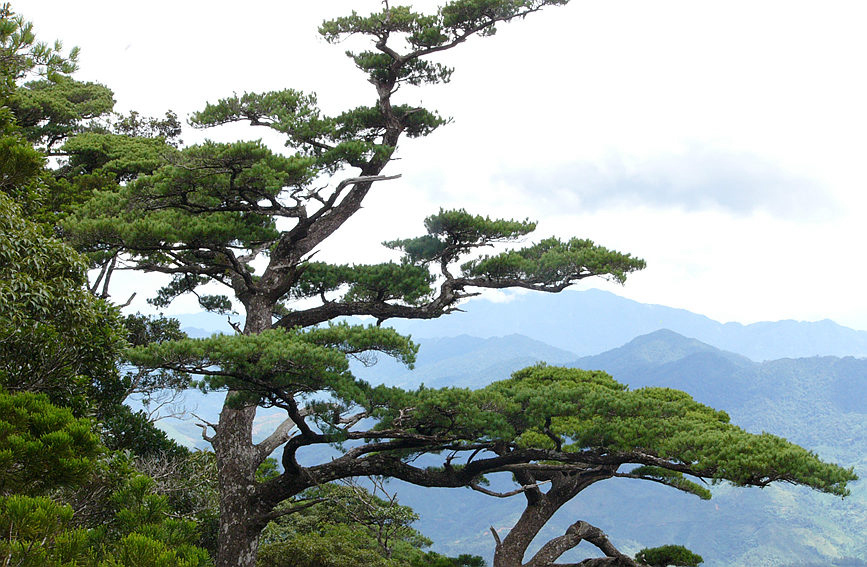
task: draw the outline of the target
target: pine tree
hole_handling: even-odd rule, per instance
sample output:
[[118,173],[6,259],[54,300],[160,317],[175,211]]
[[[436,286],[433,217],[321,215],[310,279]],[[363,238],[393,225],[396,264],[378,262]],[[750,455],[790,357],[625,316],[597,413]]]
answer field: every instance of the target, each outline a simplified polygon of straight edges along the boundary
[[[459,487],[477,484],[486,472],[511,471],[520,479],[555,481],[550,466],[561,466],[566,479],[580,478],[578,485],[624,474],[682,487],[692,486],[681,473],[750,485],[786,479],[840,495],[853,475],[773,438],[745,436],[714,411],[688,404],[681,394],[662,391],[633,396],[602,375],[576,377],[558,372],[547,378],[522,377],[479,393],[454,389],[407,392],[368,385],[349,374],[347,359],[381,351],[411,365],[417,346],[381,324],[393,318],[433,319],[456,310],[461,301],[485,289],[519,288],[556,293],[580,280],[597,275],[621,282],[645,262],[579,238],[550,238],[490,256],[478,252],[492,245],[514,243],[536,229],[530,220],[493,219],[461,210],[442,210],[425,220],[426,235],[385,243],[402,254],[401,260],[373,265],[334,265],[314,258],[319,247],[358,211],[375,184],[397,180],[390,168],[401,139],[427,136],[447,122],[437,113],[397,99],[404,87],[447,83],[453,70],[430,58],[475,36],[493,36],[497,26],[567,0],[454,0],[430,15],[387,4],[371,16],[352,15],[325,22],[319,32],[332,44],[351,34],[370,38],[370,50],[346,53],[375,89],[373,103],[330,116],[318,108],[316,96],[294,90],[236,95],[208,105],[190,119],[201,129],[236,122],[279,131],[293,155],[276,154],[260,142],[206,143],[177,149],[164,143],[159,155],[115,137],[100,147],[98,135],[71,138],[63,147],[87,175],[115,175],[62,223],[65,235],[102,266],[106,279],[118,264],[173,277],[152,302],[162,307],[183,293],[195,293],[204,309],[224,313],[240,303],[247,318],[237,334],[171,341],[132,349],[128,359],[144,370],[178,373],[178,381],[197,375],[203,388],[228,392],[218,423],[204,427],[203,436],[213,444],[217,459],[221,510],[217,566],[253,567],[261,532],[282,502],[322,483],[353,476],[384,475],[425,486]],[[670,410],[688,411],[694,425],[742,444],[758,458],[745,464],[705,442],[695,449],[684,431],[678,447],[661,443]],[[260,443],[252,443],[253,420],[259,406],[285,409],[286,420]],[[573,419],[560,413],[588,389],[611,403],[592,414]],[[312,445],[345,445],[341,457],[303,467],[298,454]],[[269,479],[256,479],[259,466],[280,447],[283,473]],[[513,565],[523,557],[521,529],[501,543]],[[441,468],[421,468],[412,460],[422,454],[443,455]],[[370,316],[377,325],[365,326],[331,322],[345,316]],[[529,385],[539,380],[547,399],[537,399]],[[618,467],[631,464],[651,467],[623,473]],[[801,462],[775,461],[795,451]],[[224,287],[226,294],[211,294],[207,283]],[[570,480],[564,492],[578,494]],[[154,156],[165,161],[154,170]]]

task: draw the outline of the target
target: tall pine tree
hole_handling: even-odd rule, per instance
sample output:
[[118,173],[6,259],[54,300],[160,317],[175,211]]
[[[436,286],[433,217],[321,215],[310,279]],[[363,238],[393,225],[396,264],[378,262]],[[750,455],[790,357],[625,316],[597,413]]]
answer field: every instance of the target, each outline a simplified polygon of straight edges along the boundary
[[[577,451],[553,440],[557,434],[549,432],[561,406],[541,404],[517,415],[509,411],[527,395],[522,389],[478,393],[456,390],[407,392],[368,385],[349,374],[347,357],[380,351],[412,364],[416,345],[379,324],[393,318],[435,318],[455,310],[461,301],[483,289],[521,288],[555,293],[584,278],[599,276],[622,282],[644,262],[579,238],[548,238],[525,247],[487,256],[477,252],[493,244],[514,242],[536,229],[533,222],[495,219],[458,210],[443,210],[425,220],[426,235],[386,243],[403,254],[400,261],[371,265],[335,265],[313,259],[320,246],[353,216],[377,183],[394,182],[399,172],[389,170],[401,139],[426,136],[447,122],[437,113],[397,99],[400,87],[446,83],[453,70],[430,59],[476,36],[492,36],[498,25],[568,0],[454,0],[430,15],[390,4],[371,16],[352,15],[323,23],[319,31],[331,43],[353,34],[371,38],[369,50],[347,53],[375,90],[372,103],[329,116],[319,109],[315,95],[292,90],[234,95],[209,105],[191,117],[194,125],[204,128],[235,122],[277,130],[295,154],[279,155],[259,142],[207,143],[158,153],[164,164],[152,172],[136,168],[135,152],[154,158],[144,145],[109,144],[110,151],[86,138],[73,138],[63,146],[88,175],[123,172],[120,183],[102,185],[62,226],[65,234],[103,266],[106,278],[118,265],[172,276],[153,302],[164,306],[181,294],[195,293],[204,308],[221,313],[240,303],[247,318],[237,334],[171,341],[133,349],[128,358],[145,370],[202,376],[202,387],[229,391],[218,421],[202,433],[216,450],[221,510],[217,566],[251,567],[255,564],[260,531],[280,513],[276,506],[307,489],[340,478],[369,475],[394,476],[422,486],[468,486],[486,473],[500,471],[541,475],[553,461],[580,475],[587,467],[602,467],[610,477],[620,464],[634,463],[752,484],[779,478],[840,494],[852,475],[805,453],[811,475],[796,467],[766,470],[757,465],[702,468],[708,453],[642,452],[628,441],[643,434],[625,435],[609,448],[605,437],[586,436],[589,445]],[[253,421],[258,407],[281,407],[286,420],[259,444],[252,440]],[[298,456],[307,446],[347,443],[340,457],[303,467]],[[256,479],[257,468],[280,447],[283,473],[268,479]],[[332,322],[336,317],[371,316],[378,324],[364,327]],[[413,459],[422,454],[444,455],[441,468],[418,467]],[[555,393],[574,397],[575,385],[565,378]],[[225,295],[206,292],[206,284],[224,286]],[[701,412],[709,425],[720,421],[714,414]],[[761,441],[744,438],[759,452]]]

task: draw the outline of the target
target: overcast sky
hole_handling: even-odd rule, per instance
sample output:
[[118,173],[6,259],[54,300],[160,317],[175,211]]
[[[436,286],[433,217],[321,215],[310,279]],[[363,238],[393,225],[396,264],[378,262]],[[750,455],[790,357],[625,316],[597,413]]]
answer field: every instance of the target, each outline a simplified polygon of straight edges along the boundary
[[[377,244],[384,240],[421,234],[423,218],[442,206],[486,214],[539,220],[538,236],[580,236],[647,259],[648,268],[621,286],[587,283],[639,301],[689,309],[721,321],[816,320],[827,318],[867,331],[865,238],[867,203],[867,75],[865,71],[867,4],[863,0],[823,1],[574,0],[569,4],[500,27],[498,35],[469,42],[440,59],[456,68],[451,85],[402,90],[400,97],[455,118],[453,123],[424,140],[404,140],[388,173],[403,173],[402,179],[380,184],[358,214],[322,253],[339,261],[378,261],[389,256]],[[329,46],[315,32],[321,19],[379,8],[380,2],[333,0],[319,2],[154,0],[145,3],[89,0],[18,0],[12,7],[34,22],[39,37],[82,47],[80,79],[102,81],[114,90],[119,109],[158,115],[171,108],[184,118],[207,102],[237,92],[292,88],[317,92],[324,110],[333,112],[374,101],[372,89],[343,53],[345,46]],[[204,133],[187,130],[184,141],[264,137],[264,131],[233,128]],[[435,3],[415,2],[418,9]]]

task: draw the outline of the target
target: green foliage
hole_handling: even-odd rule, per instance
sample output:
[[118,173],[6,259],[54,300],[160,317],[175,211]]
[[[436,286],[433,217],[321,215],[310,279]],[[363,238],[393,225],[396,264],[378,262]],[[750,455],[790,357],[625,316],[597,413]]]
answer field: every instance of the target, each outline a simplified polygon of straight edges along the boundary
[[0,303],[5,307],[0,313],[0,385],[10,390],[44,392],[49,395],[54,403],[72,407],[81,413],[91,402],[102,403],[99,392],[103,389],[111,390],[119,379],[115,362],[124,344],[122,328],[116,310],[91,295],[86,287],[85,265],[75,252],[65,244],[44,235],[38,226],[21,218],[18,210],[5,195],[0,194]]
[[0,138],[0,191],[5,193],[20,201],[29,202],[35,199],[35,190],[33,186],[44,164],[44,157],[24,141],[22,137],[14,127],[11,117],[6,109],[0,107],[0,130],[4,134]]
[[181,454],[154,454],[136,459],[135,464],[138,474],[146,475],[154,480],[154,484],[148,489],[150,493],[165,499],[169,516],[174,519],[181,519],[195,524],[195,537],[188,542],[214,553],[216,548],[219,502],[216,460],[214,453],[205,451],[194,451]]
[[355,567],[362,565],[373,567],[390,567],[390,563],[373,549],[364,546],[364,541],[359,542],[358,534],[350,528],[344,527],[326,529],[324,534],[314,533],[301,534],[278,543],[262,545],[259,553],[257,565],[261,567]]
[[183,149],[174,162],[161,168],[155,175],[140,183],[135,196],[153,201],[153,205],[163,207],[171,206],[195,212],[206,212],[212,210],[245,210],[263,199],[273,199],[289,186],[304,186],[311,179],[310,160],[302,157],[286,157],[274,154],[261,141],[224,144],[209,142]]
[[[127,335],[138,341],[177,339],[185,335],[167,321],[128,320],[133,329],[125,330],[117,310],[88,290],[85,260],[70,247],[48,235],[61,233],[56,222],[96,192],[116,193],[121,183],[163,164],[181,128],[176,116],[168,114],[165,120],[143,119],[135,113],[120,119],[113,134],[107,117],[114,104],[111,91],[102,85],[78,82],[66,75],[75,69],[76,49],[64,58],[59,42],[51,47],[36,41],[31,27],[5,4],[0,9],[0,313],[0,561],[3,565],[64,567],[147,566],[203,566],[211,563],[206,551],[192,545],[200,536],[192,521],[169,518],[177,513],[168,497],[152,494],[153,481],[127,481],[132,469],[128,454],[183,458],[189,455],[146,420],[121,403],[131,390],[143,386],[120,376],[117,363]],[[34,146],[53,153],[70,151],[55,172],[45,168],[45,158]],[[99,432],[112,448],[126,453],[110,453],[100,442]],[[107,495],[121,487],[112,505]],[[71,502],[81,512],[73,517]]]
[[278,462],[273,458],[269,457],[261,464],[259,466],[256,472],[256,479],[260,482],[264,482],[276,478],[280,474]]
[[165,163],[166,159],[172,156],[177,151],[162,138],[136,137],[108,132],[88,131],[72,137],[63,144],[60,150],[69,156],[59,173],[75,182],[76,175],[109,173],[111,178],[121,181],[129,181],[141,174],[150,173]]
[[[455,439],[484,439],[530,448],[550,449],[577,454],[624,456],[626,463],[632,455],[646,454],[665,462],[684,464],[700,476],[739,485],[765,485],[775,481],[786,481],[806,485],[827,493],[843,496],[848,494],[847,483],[857,478],[853,471],[823,462],[813,453],[770,434],[751,434],[729,423],[729,415],[697,403],[687,393],[663,388],[644,388],[631,391],[603,372],[537,365],[514,373],[511,379],[499,381],[477,391],[450,388],[439,390],[422,389],[407,397],[398,397],[380,407],[383,428],[400,427],[423,434]],[[654,468],[639,469],[637,474],[701,495],[705,491],[694,483]]]
[[196,538],[196,529],[193,522],[171,518],[166,497],[153,494],[153,480],[139,475],[129,480],[127,484],[112,496],[116,509],[116,514],[106,527],[90,529],[72,527],[73,515],[72,508],[47,498],[19,496],[0,497],[0,527],[3,531],[0,541],[0,556],[7,564],[38,567],[203,567],[212,564],[206,551],[193,545]]
[[[259,567],[345,567],[360,565],[386,567],[484,567],[484,562],[481,557],[466,555],[454,558],[423,550],[432,543],[410,526],[418,517],[411,508],[399,505],[394,497],[383,494],[384,499],[355,484],[327,484],[308,490],[293,502],[285,504],[286,508],[298,507],[298,511],[271,523],[263,533],[263,544],[259,557]],[[305,509],[297,506],[305,503],[315,503]]]
[[90,538],[87,530],[70,528],[73,512],[70,506],[60,504],[46,497],[32,497],[20,495],[0,496],[0,561],[4,565],[14,565],[18,567],[66,567],[94,565],[92,552],[89,548]]
[[178,549],[140,533],[133,533],[124,537],[118,544],[113,554],[101,562],[99,567],[203,567],[211,564],[205,550]]
[[68,77],[58,77],[52,80],[41,80],[28,83],[17,89],[11,97],[10,106],[28,141],[49,150],[56,144],[93,125],[88,123],[111,111],[114,105],[113,94],[107,87],[92,82],[82,83]]
[[[397,74],[397,82],[418,86],[424,84],[448,83],[453,72],[453,68],[437,63],[415,59],[402,66]],[[379,82],[384,82],[390,80],[390,68],[393,61],[391,57],[385,54],[368,51],[354,53],[348,51],[347,56],[351,57],[359,69],[367,73],[370,77]]]
[[[646,264],[642,260],[595,245],[592,241],[574,238],[564,242],[552,237],[525,248],[507,251],[494,256],[486,256],[464,263],[461,267],[464,280],[480,287],[505,287],[511,285],[544,289],[562,289],[576,280],[591,276],[602,276],[623,283],[629,273],[643,268]],[[520,221],[497,219],[471,215],[463,210],[440,210],[439,214],[430,216],[424,221],[428,234],[421,237],[384,242],[387,247],[404,250],[406,263],[420,266],[438,262],[445,269],[451,263],[478,248],[515,240],[533,231],[536,225],[528,220]]]
[[33,25],[14,13],[9,3],[4,3],[0,9],[0,77],[2,77],[2,97],[13,89],[17,81],[31,74],[41,75],[50,79],[73,72],[77,67],[78,48],[73,48],[67,56],[62,54],[62,44],[57,40],[52,46],[36,40]]
[[476,248],[490,245],[494,243],[512,241],[533,231],[537,225],[527,220],[521,221],[507,220],[471,215],[464,210],[441,210],[438,214],[426,217],[425,224],[428,234],[417,238],[398,240],[384,243],[387,247],[404,250],[407,261],[416,264],[426,264],[432,262],[451,262]]
[[[194,126],[207,127],[233,122],[248,121],[254,125],[267,126],[287,136],[287,145],[296,149],[309,159],[306,163],[311,169],[311,175],[321,172],[335,172],[342,164],[357,165],[376,156],[388,157],[393,148],[376,142],[377,137],[382,135],[386,123],[381,111],[375,108],[361,107],[334,117],[323,116],[317,105],[316,96],[290,89],[281,91],[265,93],[247,93],[222,99],[214,104],[208,104],[204,110],[192,115],[191,122]],[[413,123],[420,136],[423,123],[435,127],[436,120],[425,113],[421,116],[408,118],[407,126]],[[415,114],[404,108],[404,114]]]
[[[156,567],[180,565],[203,567],[211,563],[207,552],[195,546],[199,536],[196,524],[191,521],[171,518],[175,513],[168,497],[154,494],[155,482],[146,476],[138,476],[125,480],[131,469],[118,457],[97,462],[95,458],[100,450],[97,436],[91,432],[89,423],[74,419],[68,410],[51,406],[44,397],[31,394],[11,395],[0,393],[0,459],[0,560],[5,565],[83,567],[133,566]],[[49,491],[72,498],[90,523],[86,528],[74,515],[71,506],[43,496],[32,496]],[[113,487],[120,487],[107,499],[100,491]],[[88,486],[74,490],[76,484],[88,481]]]
[[131,477],[139,473],[137,467],[138,463],[130,453],[118,451],[102,451],[93,461],[92,466],[87,476],[77,483],[57,486],[50,492],[51,498],[58,502],[72,506],[75,513],[70,526],[90,528],[108,525],[114,518],[116,510],[110,499],[112,494],[121,489]]
[[119,403],[103,409],[100,416],[100,422],[102,426],[102,440],[108,449],[115,451],[127,451],[136,456],[143,457],[158,455],[168,458],[186,454],[188,450],[169,437],[165,432],[155,426],[149,417],[141,410],[135,411],[125,404]]
[[685,478],[682,473],[655,466],[645,466],[636,467],[627,474],[632,477],[655,481],[678,489],[684,492],[694,494],[704,500],[709,500],[711,497],[711,492],[707,488]]
[[117,119],[114,125],[114,129],[116,133],[135,138],[161,138],[171,145],[175,147],[181,143],[180,137],[182,130],[182,125],[174,111],[167,111],[163,119],[143,116],[138,111],[130,111],[128,116],[117,115]]
[[138,313],[134,315],[127,315],[124,320],[124,326],[127,331],[127,342],[132,346],[143,346],[155,342],[159,343],[174,340],[180,340],[188,337],[181,329],[179,320],[172,318],[167,318],[162,315],[156,316],[146,316]]
[[326,121],[321,121],[316,96],[312,94],[307,94],[291,89],[261,94],[245,93],[240,97],[236,95],[222,99],[218,103],[206,105],[205,109],[192,115],[191,122],[194,126],[207,127],[219,125],[241,120],[249,120],[255,122],[265,121],[269,124],[273,124],[294,139],[303,140],[313,137],[329,126]]
[[[292,214],[293,209],[280,204],[276,198],[287,186],[304,186],[310,179],[309,161],[304,158],[286,158],[272,153],[259,142],[220,144],[210,143],[185,149],[173,158],[175,163],[163,166],[152,175],[115,191],[96,191],[93,199],[63,225],[77,247],[89,252],[127,248],[139,251],[136,257],[141,265],[158,266],[174,260],[207,266],[204,272],[218,278],[229,267],[237,267],[232,251],[245,248],[259,249],[277,239],[274,216]],[[190,282],[200,283],[201,277],[182,275],[163,294],[167,299],[191,289]],[[152,169],[155,161],[143,164],[142,169]],[[158,140],[145,140],[134,143],[164,143]],[[243,267],[244,275],[252,274],[252,269]],[[154,160],[162,160],[164,156],[155,153]],[[136,150],[132,154],[138,159],[142,154]],[[81,142],[81,135],[73,141]]]
[[[30,145],[25,138],[21,128],[17,125],[15,117],[9,106],[9,95],[13,92],[14,82],[4,81],[0,89],[0,193],[4,193],[12,197],[13,201],[20,203],[27,212],[31,214],[41,206],[40,200],[44,197],[43,187],[44,181],[43,169],[45,162],[43,155]],[[0,16],[0,26],[7,24]]]
[[85,264],[80,256],[68,246],[46,235],[39,226],[22,218],[18,210],[5,195],[0,194],[0,303],[5,307],[0,313],[0,386],[10,391],[43,392],[55,404],[68,407],[77,415],[95,415],[103,424],[105,441],[111,449],[128,449],[140,454],[156,451],[174,452],[181,449],[140,415],[134,414],[122,403],[132,388],[139,391],[167,386],[167,382],[154,383],[143,379],[133,388],[130,376],[122,378],[116,365],[128,336],[138,341],[183,337],[175,323],[174,329],[165,320],[148,323],[130,318],[126,321],[135,329],[125,330],[116,309],[92,295],[86,287]]
[[331,393],[335,399],[351,404],[364,403],[370,386],[353,378],[348,369],[347,355],[364,357],[365,353],[382,352],[411,365],[418,347],[393,330],[374,326],[353,326],[343,323],[320,328],[287,330],[273,329],[254,335],[215,335],[209,338],[165,342],[131,349],[126,356],[132,363],[144,368],[166,368],[187,373],[204,374],[203,388],[210,389],[230,388],[239,392],[236,403],[293,403],[294,396],[322,391]]
[[[318,171],[335,172],[342,164],[358,165],[377,156],[386,158],[394,148],[378,142],[387,129],[386,118],[380,108],[361,106],[332,117],[322,116],[315,95],[289,90],[265,93],[246,93],[240,97],[235,95],[206,106],[204,110],[192,115],[191,122],[196,127],[209,127],[232,122],[247,121],[254,125],[267,126],[287,136],[287,145],[297,149],[302,155],[316,159],[308,163]],[[426,136],[446,121],[434,113],[406,105],[395,105],[392,109],[404,132],[410,137]]]
[[[197,537],[195,524],[190,521],[171,518],[167,497],[153,494],[154,480],[143,476],[135,476],[110,497],[115,507],[115,514],[106,526],[88,530],[79,529],[60,533],[63,538],[76,537],[78,556],[70,559],[61,547],[46,541],[37,544],[36,549],[50,558],[56,558],[65,567],[172,567],[176,565],[187,567],[205,567],[211,563],[206,551],[193,545]],[[26,520],[31,523],[39,519],[38,515],[31,514]],[[68,510],[66,522],[72,518],[71,508],[65,507],[60,510]]]
[[[80,129],[83,122],[94,117],[111,97],[111,93],[99,85],[77,83],[66,75],[76,69],[77,49],[72,49],[68,55],[63,55],[61,43],[57,42],[52,46],[36,40],[32,25],[12,11],[9,4],[5,2],[0,9],[0,190],[11,196],[33,221],[51,223],[54,216],[48,212],[58,199],[54,191],[49,190],[51,175],[43,169],[45,164],[43,155],[33,147],[32,142],[38,142],[49,145]],[[20,81],[37,77],[42,79],[20,86]]]
[[[363,18],[354,12],[349,16],[323,22],[319,32],[330,42],[336,42],[349,35],[364,34],[379,38],[384,36],[400,34],[415,54],[436,51],[449,44],[463,41],[469,34],[492,35],[496,32],[495,24],[500,21],[507,21],[516,17],[522,17],[547,5],[565,5],[569,0],[455,0],[439,8],[436,14],[426,15],[415,12],[408,6],[387,7],[381,12]],[[450,70],[444,68],[440,72],[436,82],[447,81]],[[412,76],[404,80],[413,84],[422,82],[425,74],[420,77]],[[376,75],[371,71],[372,78],[377,79]],[[349,53],[354,59],[359,56]]]
[[682,546],[676,545],[666,545],[660,547],[643,549],[636,554],[635,559],[640,563],[646,564],[652,567],[683,566],[694,567],[703,562],[703,558]]
[[495,280],[511,280],[516,279],[533,283],[566,282],[571,278],[587,274],[606,276],[620,283],[624,283],[628,273],[645,268],[645,262],[628,254],[618,253],[596,245],[590,240],[574,238],[565,242],[555,238],[549,238],[529,247],[479,259],[464,264],[462,268],[467,275]]
[[[180,133],[180,123],[172,112],[167,113],[165,119],[142,117],[133,110],[127,117],[116,115],[116,122],[112,123],[108,108],[98,119],[74,127],[74,135],[65,139],[58,151],[65,157],[47,181],[48,186],[43,197],[45,208],[52,213],[51,224],[58,224],[99,192],[115,193],[120,190],[120,185],[141,175],[151,173],[176,154],[177,137]],[[46,128],[53,124],[48,122]]]
[[94,459],[102,449],[90,421],[75,418],[70,410],[52,405],[45,396],[29,393],[11,394],[0,391],[0,496],[14,493],[38,495],[61,485],[73,484],[82,481],[92,469]]
[[340,290],[345,291],[339,301],[346,302],[378,302],[399,300],[412,306],[428,300],[433,292],[431,285],[435,279],[426,269],[408,264],[385,263],[376,265],[333,265],[312,261],[304,266],[304,273],[292,293],[296,298],[317,297],[323,294]]

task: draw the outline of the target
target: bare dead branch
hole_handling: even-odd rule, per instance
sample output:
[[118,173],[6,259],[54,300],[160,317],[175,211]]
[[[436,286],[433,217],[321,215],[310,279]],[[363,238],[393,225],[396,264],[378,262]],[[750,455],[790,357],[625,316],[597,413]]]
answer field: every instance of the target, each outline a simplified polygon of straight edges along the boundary
[[[269,436],[258,444],[254,446],[258,454],[259,458],[263,461],[280,446],[285,443],[291,438],[290,433],[296,426],[295,421],[291,418],[286,418]],[[307,413],[299,412],[303,416]]]
[[502,498],[506,498],[520,494],[530,490],[537,489],[542,485],[550,483],[550,480],[544,480],[536,483],[522,486],[514,490],[507,492],[498,492],[487,489],[475,483],[470,484],[469,487],[474,490],[493,497]]

